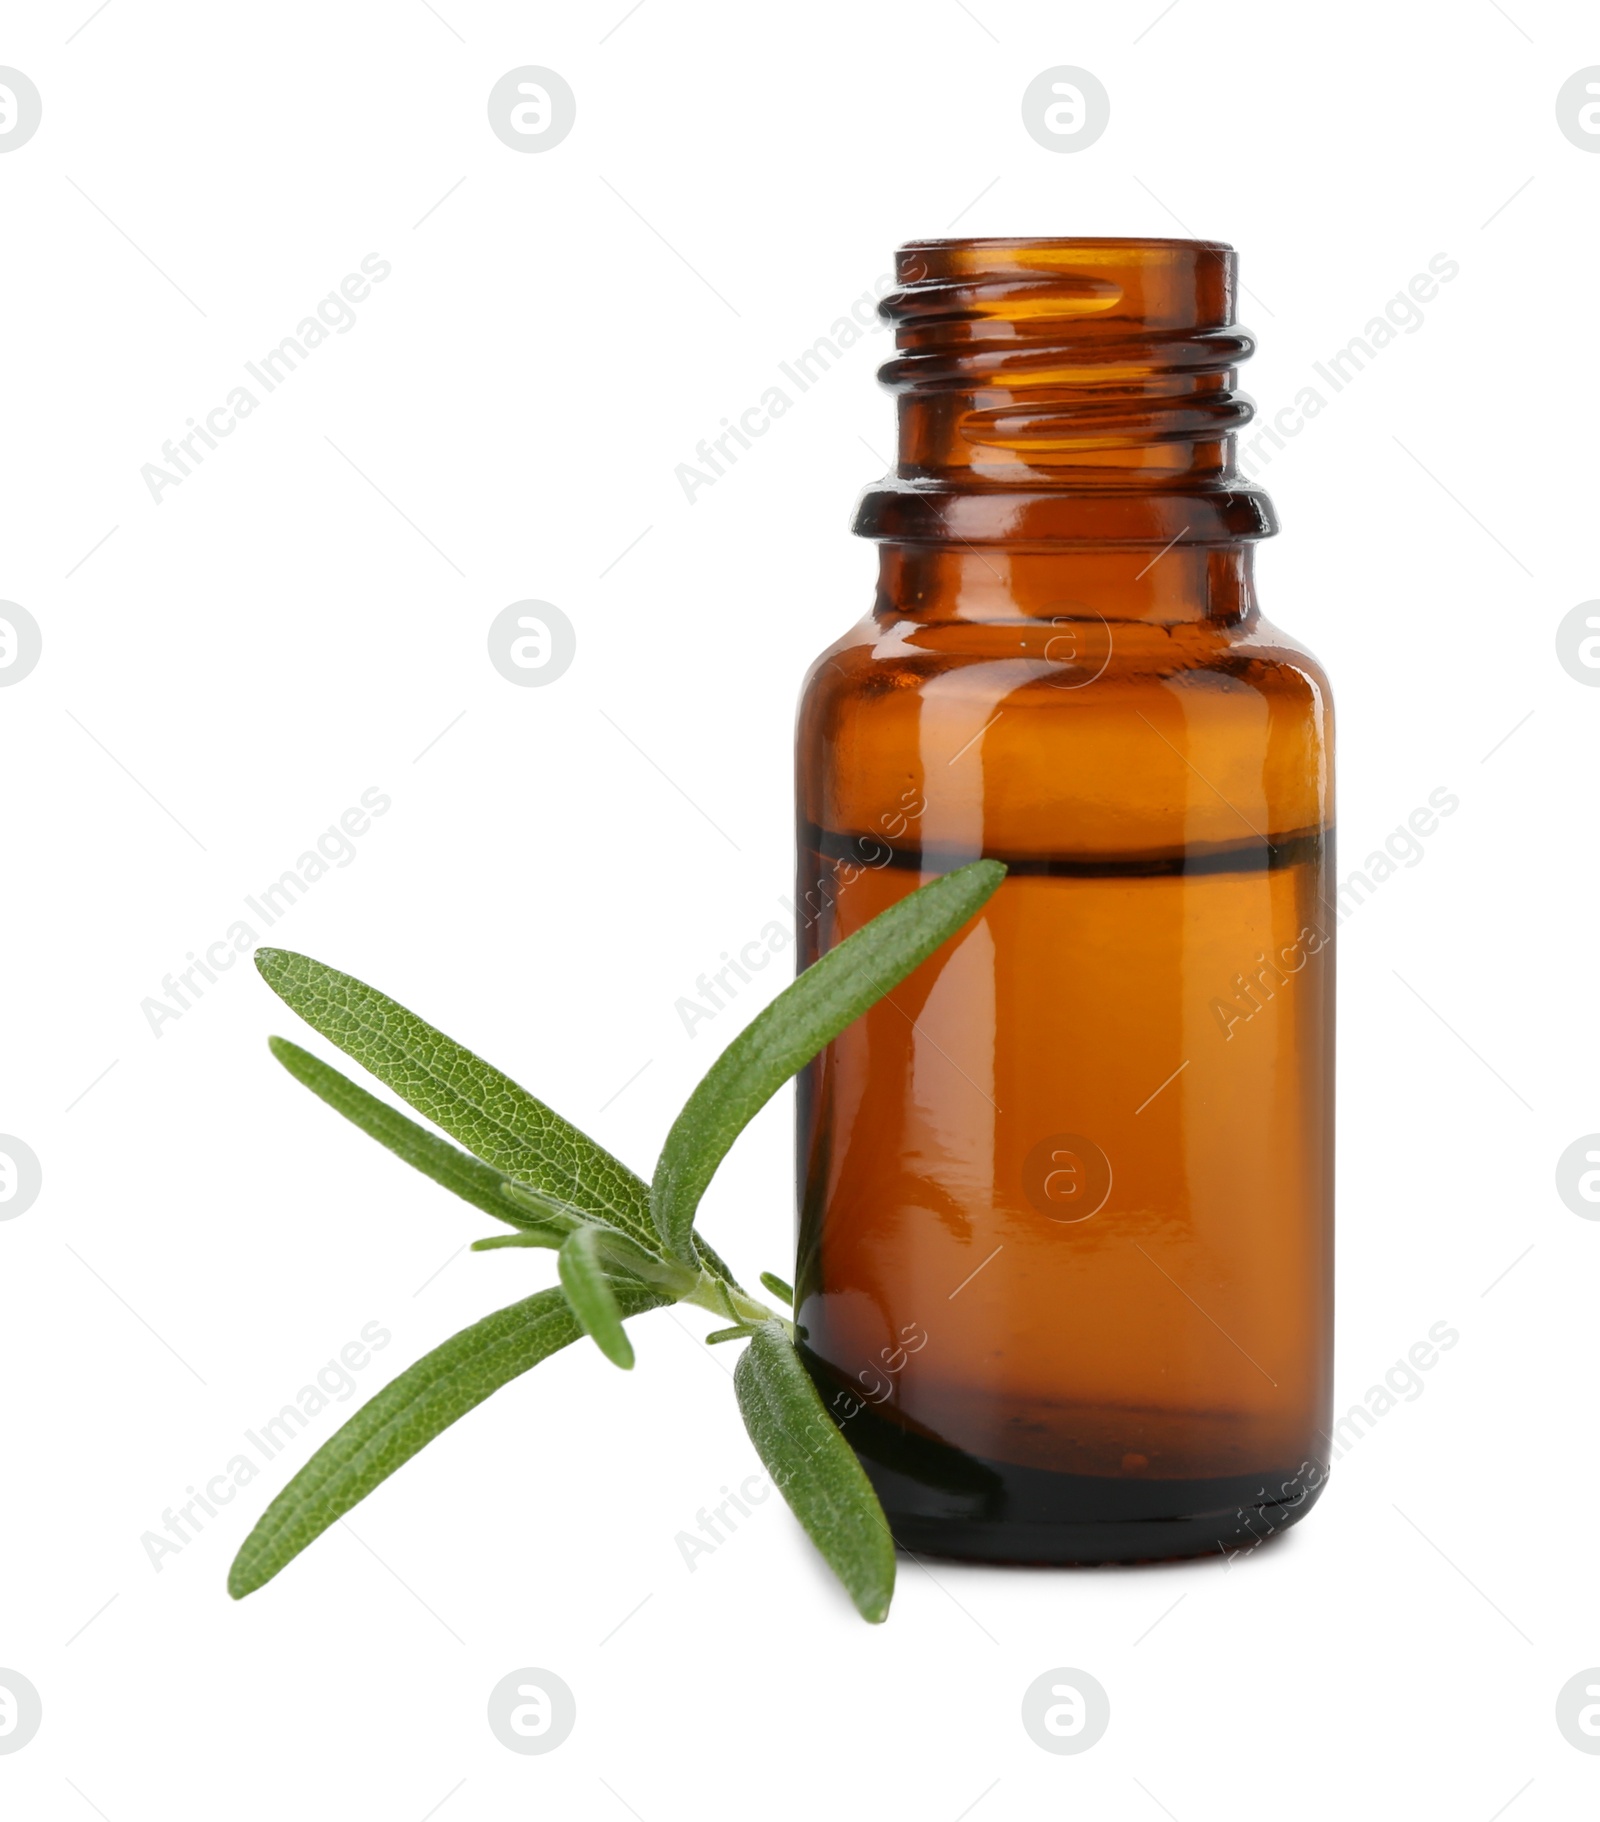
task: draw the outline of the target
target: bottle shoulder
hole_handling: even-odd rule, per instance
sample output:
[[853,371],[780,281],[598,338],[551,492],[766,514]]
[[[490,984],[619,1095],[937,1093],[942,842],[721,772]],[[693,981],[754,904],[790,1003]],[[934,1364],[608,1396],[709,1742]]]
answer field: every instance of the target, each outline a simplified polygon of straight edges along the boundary
[[889,619],[868,615],[825,649],[806,671],[801,705],[849,697],[894,699],[909,691],[960,694],[963,685],[980,695],[1032,693],[1041,705],[1069,706],[1074,693],[1100,684],[1115,692],[1191,690],[1300,699],[1321,714],[1331,714],[1332,694],[1327,672],[1311,650],[1291,634],[1258,615],[1237,623],[1109,621],[1099,617],[994,621]]
[[1333,816],[1331,696],[1325,671],[1312,653],[1280,628],[1254,616],[1230,625],[1202,621],[1162,624],[1082,619],[995,621],[865,619],[827,649],[808,672],[798,721],[802,801],[813,821],[837,828],[870,826],[884,794],[914,785],[944,807],[947,819],[1015,852],[1028,840],[1085,852],[1140,851],[1327,828]]

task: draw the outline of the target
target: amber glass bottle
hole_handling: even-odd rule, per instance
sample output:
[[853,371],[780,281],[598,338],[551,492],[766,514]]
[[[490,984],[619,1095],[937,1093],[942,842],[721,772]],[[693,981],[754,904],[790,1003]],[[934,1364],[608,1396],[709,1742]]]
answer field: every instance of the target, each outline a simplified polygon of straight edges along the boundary
[[800,1082],[798,1317],[807,1363],[909,1550],[996,1561],[1122,1562],[1249,1547],[1307,1511],[1327,1475],[1332,1319],[1333,1028],[1331,707],[1316,660],[1259,616],[1252,574],[1253,542],[1276,530],[1268,500],[1236,471],[1232,436],[1252,415],[1232,371],[1253,343],[1234,323],[1235,253],[1209,241],[937,240],[905,246],[884,314],[897,328],[897,355],[881,373],[900,407],[897,471],[864,495],[855,529],[881,544],[874,612],[823,655],[807,678],[798,730],[799,918],[804,964],[927,879],[983,855],[1006,861],[1009,876],[975,922],[823,1052]]

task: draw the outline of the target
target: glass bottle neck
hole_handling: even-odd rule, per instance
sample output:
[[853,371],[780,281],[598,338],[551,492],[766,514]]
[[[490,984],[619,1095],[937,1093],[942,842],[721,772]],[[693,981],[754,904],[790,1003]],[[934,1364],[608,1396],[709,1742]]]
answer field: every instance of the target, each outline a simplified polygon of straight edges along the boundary
[[1251,353],[1253,339],[1234,322],[1235,255],[1221,243],[1185,240],[946,240],[912,243],[897,254],[898,287],[879,307],[896,329],[896,354],[879,375],[898,400],[899,430],[896,470],[863,496],[855,525],[860,534],[893,542],[1005,548],[1091,546],[1144,547],[1147,557],[1175,545],[1226,547],[1276,531],[1270,502],[1235,467],[1234,435],[1254,415],[1251,401],[1235,387],[1237,364]]
[[1253,546],[1244,542],[1212,547],[1175,545],[1166,551],[1073,544],[1047,551],[884,542],[880,546],[880,572],[875,614],[882,621],[1005,623],[1026,620],[1058,621],[1084,619],[1163,625],[1206,623],[1235,626],[1255,618]]

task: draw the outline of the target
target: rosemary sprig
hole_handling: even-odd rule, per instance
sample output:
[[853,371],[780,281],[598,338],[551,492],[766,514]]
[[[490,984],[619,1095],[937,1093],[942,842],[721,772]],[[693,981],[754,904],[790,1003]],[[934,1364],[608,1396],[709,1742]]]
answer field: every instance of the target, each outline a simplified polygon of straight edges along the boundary
[[[794,1320],[746,1291],[693,1225],[704,1190],[739,1133],[785,1081],[970,920],[1002,882],[1004,866],[981,860],[935,880],[894,905],[823,956],[763,1010],[717,1060],[674,1121],[649,1187],[616,1158],[502,1073],[366,983],[302,955],[266,948],[255,955],[262,976],[293,1010],[453,1140],[449,1143],[286,1039],[271,1039],[273,1053],[302,1084],[411,1165],[514,1231],[477,1241],[475,1251],[528,1245],[556,1250],[559,1284],[487,1316],[425,1355],[362,1408],[275,1497],[231,1565],[228,1586],[235,1599],[253,1592],[441,1431],[505,1384],[586,1333],[613,1365],[634,1366],[626,1322],[664,1304],[689,1301],[725,1322],[707,1341],[749,1340],[734,1373],[738,1404],[758,1453],[806,1531],[869,1621],[884,1619],[893,1593],[895,1558],[887,1523],[866,1475],[824,1406],[796,1350]],[[792,1308],[794,1293],[784,1279],[763,1272],[761,1285]]]

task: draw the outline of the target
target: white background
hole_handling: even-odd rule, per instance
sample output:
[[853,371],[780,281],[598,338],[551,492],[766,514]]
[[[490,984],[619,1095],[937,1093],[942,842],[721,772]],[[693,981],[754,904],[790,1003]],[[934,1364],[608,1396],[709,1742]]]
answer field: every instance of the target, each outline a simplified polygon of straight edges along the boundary
[[[1246,1806],[1328,1816],[1380,1789],[1383,1812],[1526,1819],[1591,1813],[1600,1766],[1557,1732],[1556,1691],[1600,1656],[1592,1561],[1596,1228],[1558,1200],[1556,1158],[1600,1122],[1594,1070],[1595,729],[1600,699],[1558,666],[1555,627],[1597,588],[1593,552],[1595,197],[1600,165],[1557,131],[1557,89],[1600,55],[1592,15],[1542,0],[1220,11],[1203,5],[862,4],[531,7],[480,0],[243,7],[11,3],[0,51],[44,96],[38,135],[0,163],[4,400],[1,590],[44,629],[39,669],[0,697],[6,871],[0,1123],[42,1158],[44,1193],[0,1233],[0,1661],[42,1692],[43,1728],[0,1768],[0,1808],[19,1819],[376,1814],[386,1818],[808,1816],[1223,1818]],[[1339,1408],[1443,1320],[1461,1341],[1345,1458],[1308,1523],[1247,1559],[1132,1571],[903,1570],[890,1622],[863,1626],[775,1499],[690,1573],[673,1539],[755,1466],[717,1353],[684,1311],[640,1323],[632,1376],[574,1348],[477,1410],[246,1604],[225,1598],[226,1566],[259,1509],[355,1404],[331,1411],[157,1573],[140,1539],[371,1320],[394,1337],[358,1378],[362,1397],[453,1330],[552,1277],[548,1255],[458,1252],[491,1225],[350,1131],[270,1062],[264,1038],[295,1023],[243,964],[155,1038],[140,1005],[372,785],[394,805],[272,934],[380,984],[506,1068],[646,1173],[679,1101],[779,975],[688,1037],[673,1006],[790,891],[790,718],[804,664],[869,605],[875,553],[847,534],[850,507],[892,441],[881,329],[851,350],[733,470],[689,504],[673,472],[883,276],[898,240],[937,234],[1183,234],[1240,247],[1254,396],[1275,410],[1441,252],[1461,274],[1263,473],[1285,528],[1259,562],[1265,608],[1329,666],[1340,712],[1341,859],[1347,871],[1441,786],[1462,805],[1342,930]],[[394,269],[337,334],[158,507],[139,470],[375,251]],[[788,1096],[744,1137],[707,1200],[705,1228],[748,1281],[791,1256]],[[487,623],[525,596],[557,603],[577,627],[577,662],[553,687],[515,689],[486,660]],[[578,1726],[557,1752],[515,1757],[485,1724],[490,1686],[528,1664],[556,1670],[577,1692]],[[520,64],[553,66],[577,93],[576,129],[537,157],[507,150],[486,124],[491,84]],[[1088,1753],[1047,1756],[1022,1731],[1021,1691],[1059,1665],[1090,1671],[1111,1695],[1111,1728]],[[1092,149],[1057,156],[1024,133],[1021,92],[1054,64],[1086,66],[1110,91],[1111,127]]]

